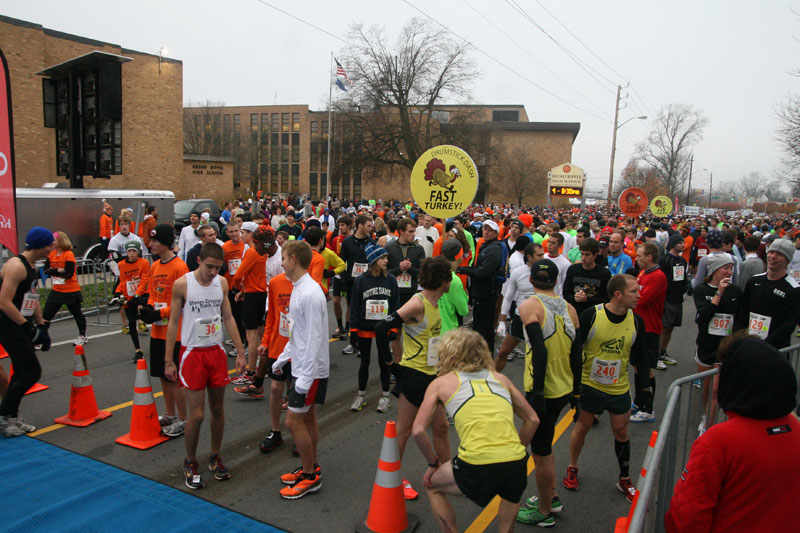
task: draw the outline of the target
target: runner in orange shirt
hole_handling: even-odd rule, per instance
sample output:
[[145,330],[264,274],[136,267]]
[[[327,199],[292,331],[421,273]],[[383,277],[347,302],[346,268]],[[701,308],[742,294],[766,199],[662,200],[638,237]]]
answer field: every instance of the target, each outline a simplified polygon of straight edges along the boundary
[[135,364],[140,359],[144,357],[140,347],[136,324],[139,308],[146,303],[149,297],[149,291],[150,267],[149,262],[141,257],[142,250],[139,241],[130,241],[125,246],[127,259],[118,263],[120,282],[118,296],[121,300],[122,305],[129,327],[129,333],[136,352],[131,362]]
[[75,319],[79,334],[74,344],[84,344],[88,342],[86,335],[86,320],[81,310],[82,297],[81,288],[77,280],[76,260],[73,251],[72,243],[66,233],[60,231],[53,234],[55,239],[54,248],[49,254],[45,262],[45,274],[51,277],[53,285],[42,312],[45,330],[49,329],[50,322],[62,306],[66,306]]
[[[226,233],[229,240],[225,242],[222,246],[225,257],[225,262],[227,266],[227,270],[224,276],[228,283],[229,288],[228,297],[232,312],[238,328],[240,338],[244,340],[246,338],[243,322],[243,305],[241,301],[236,301],[235,296],[239,291],[235,287],[233,281],[234,276],[242,262],[245,252],[249,247],[242,239],[242,234],[240,224],[233,219],[226,227]],[[229,340],[225,342],[232,346],[232,341]]]

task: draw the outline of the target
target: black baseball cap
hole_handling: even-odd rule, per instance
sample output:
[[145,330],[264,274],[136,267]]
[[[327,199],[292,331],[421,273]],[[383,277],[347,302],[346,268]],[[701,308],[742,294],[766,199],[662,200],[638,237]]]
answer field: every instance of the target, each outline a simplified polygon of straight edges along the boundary
[[[535,262],[531,268],[531,276],[534,280],[538,279],[542,281],[548,281],[554,283],[556,282],[559,274],[558,268],[554,262],[546,258]],[[542,279],[545,277],[540,272],[546,273],[546,279]]]

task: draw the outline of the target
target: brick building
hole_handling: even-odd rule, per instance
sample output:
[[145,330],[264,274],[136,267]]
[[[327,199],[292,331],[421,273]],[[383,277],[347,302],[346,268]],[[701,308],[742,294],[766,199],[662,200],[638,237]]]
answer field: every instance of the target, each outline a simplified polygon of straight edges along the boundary
[[55,136],[54,129],[44,127],[42,76],[36,74],[54,66],[95,51],[99,51],[132,59],[122,64],[122,174],[106,179],[85,178],[85,188],[148,188],[172,190],[178,198],[190,197],[192,192],[200,188],[198,183],[184,179],[182,115],[182,62],[124,48],[118,45],[55,31],[30,22],[0,16],[0,44],[9,66],[13,108],[13,120],[17,185],[21,187],[38,187],[47,182],[64,181],[65,177],[57,175]]
[[[193,153],[233,156],[238,162],[234,169],[234,186],[243,196],[259,190],[269,193],[310,193],[313,199],[324,198],[327,184],[328,113],[309,110],[307,105],[265,106],[206,106],[185,108],[184,130],[186,150]],[[580,123],[529,122],[524,105],[480,105],[476,106],[440,106],[434,113],[440,130],[459,128],[470,130],[466,133],[475,138],[473,155],[481,177],[477,201],[511,201],[507,177],[515,172],[515,166],[527,166],[524,202],[537,204],[546,202],[547,171],[554,166],[571,161],[572,145],[580,129]],[[331,194],[339,198],[410,198],[409,169],[398,165],[376,168],[361,168],[358,163],[348,161],[346,154],[355,149],[348,141],[346,115],[334,113],[331,162]]]

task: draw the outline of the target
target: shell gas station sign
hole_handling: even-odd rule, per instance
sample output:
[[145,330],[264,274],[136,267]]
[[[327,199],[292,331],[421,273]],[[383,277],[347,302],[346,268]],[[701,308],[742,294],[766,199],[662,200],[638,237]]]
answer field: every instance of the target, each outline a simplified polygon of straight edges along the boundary
[[548,174],[548,188],[549,196],[582,197],[584,192],[585,182],[585,173],[583,169],[568,163],[551,168]]

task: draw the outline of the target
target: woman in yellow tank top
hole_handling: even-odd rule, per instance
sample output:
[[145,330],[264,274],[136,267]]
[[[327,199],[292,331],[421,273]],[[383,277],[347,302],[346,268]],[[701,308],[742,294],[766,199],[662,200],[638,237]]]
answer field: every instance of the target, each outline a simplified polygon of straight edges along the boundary
[[[496,371],[487,344],[481,335],[471,330],[460,328],[446,333],[438,344],[437,351],[439,357],[438,376],[428,387],[413,426],[414,437],[429,466],[423,478],[433,513],[443,531],[457,531],[456,516],[446,494],[465,495],[481,507],[485,506],[498,494],[501,500],[498,516],[499,532],[512,531],[520,500],[527,484],[527,454],[525,450],[538,426],[538,418],[529,404],[508,378]],[[460,440],[457,455],[451,461],[443,460],[436,454],[427,433],[436,412],[443,405],[453,422]],[[524,422],[518,431],[514,425],[514,413]]]

